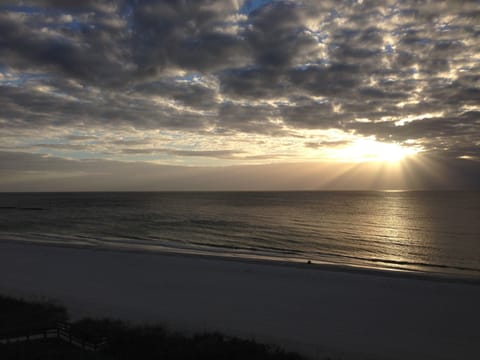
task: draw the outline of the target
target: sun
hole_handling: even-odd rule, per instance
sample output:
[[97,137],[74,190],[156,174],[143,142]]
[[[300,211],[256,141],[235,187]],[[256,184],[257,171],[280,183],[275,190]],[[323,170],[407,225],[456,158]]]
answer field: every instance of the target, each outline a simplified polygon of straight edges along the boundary
[[401,161],[407,157],[414,155],[420,151],[414,147],[410,147],[397,143],[387,143],[378,141],[372,138],[363,138],[355,141],[347,147],[338,150],[338,159],[341,159],[345,161],[364,162],[381,162],[396,163]]

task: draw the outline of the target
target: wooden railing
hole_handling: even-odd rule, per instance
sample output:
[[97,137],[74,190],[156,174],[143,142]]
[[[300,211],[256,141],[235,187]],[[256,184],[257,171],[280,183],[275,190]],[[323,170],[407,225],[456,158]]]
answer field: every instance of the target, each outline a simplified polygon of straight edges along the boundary
[[34,329],[26,331],[18,331],[0,334],[0,344],[9,344],[23,342],[28,342],[33,340],[52,339],[57,339],[65,341],[72,345],[88,351],[97,351],[104,347],[107,342],[107,338],[102,338],[95,342],[85,340],[72,334],[70,324],[65,322],[57,322],[55,328]]

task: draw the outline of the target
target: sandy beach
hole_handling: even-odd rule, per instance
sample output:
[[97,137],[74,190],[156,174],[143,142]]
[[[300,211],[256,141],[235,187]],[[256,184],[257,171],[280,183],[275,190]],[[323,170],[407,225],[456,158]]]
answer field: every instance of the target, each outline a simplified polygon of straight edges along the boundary
[[46,298],[58,300],[70,309],[72,318],[87,316],[118,318],[134,322],[161,323],[173,329],[188,331],[220,330],[226,333],[277,344],[292,350],[296,350],[315,358],[333,356],[345,359],[467,359],[480,358],[478,325],[480,321],[480,282],[466,282],[370,271],[334,270],[330,267],[283,264],[181,255],[140,253],[32,245],[2,241],[0,245],[0,293],[34,299]]

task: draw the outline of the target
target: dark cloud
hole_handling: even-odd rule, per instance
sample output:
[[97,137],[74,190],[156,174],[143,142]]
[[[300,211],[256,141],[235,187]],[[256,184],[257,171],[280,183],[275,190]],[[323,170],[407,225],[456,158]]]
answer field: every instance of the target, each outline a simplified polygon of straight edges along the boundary
[[115,140],[111,142],[114,145],[122,145],[127,146],[144,145],[149,142],[148,141],[147,139],[132,140],[126,139],[118,139],[120,140]]
[[350,142],[346,140],[337,140],[335,141],[323,141],[309,142],[305,142],[305,147],[309,148],[316,149],[323,147],[334,147],[345,146],[349,144]]
[[[479,157],[479,144],[480,52],[479,9],[476,1],[349,1],[266,1],[256,2],[199,0],[175,1],[124,0],[99,2],[93,1],[43,0],[22,2],[22,6],[0,5],[0,126],[5,147],[35,146],[42,149],[79,151],[88,148],[84,142],[103,142],[134,152],[137,139],[105,139],[94,132],[138,131],[149,130],[182,132],[187,139],[192,133],[200,136],[260,134],[276,137],[301,135],[301,131],[334,129],[387,141],[416,141],[428,151],[441,152],[452,157],[468,156]],[[194,157],[207,150],[193,148],[183,142],[182,148],[165,151],[167,155]],[[41,138],[44,129],[59,131],[61,139],[54,144]],[[210,155],[219,158],[238,155],[215,150]],[[11,141],[12,134],[21,133],[17,142]],[[315,149],[315,141],[305,145]]]
[[[249,46],[252,51],[256,66],[268,68],[272,68],[277,71],[299,64],[303,64],[309,61],[315,61],[318,55],[318,41],[306,30],[305,20],[314,15],[308,12],[305,4],[298,4],[294,2],[274,2],[258,9],[250,14],[248,25],[245,30],[244,35]],[[316,10],[313,6],[308,6],[309,9]]]
[[[20,70],[34,69],[48,73],[53,72],[58,72],[60,76],[72,77],[86,83],[99,84],[106,86],[120,83],[125,76],[124,74],[132,72],[128,59],[130,51],[119,30],[111,27],[102,26],[101,20],[86,14],[84,19],[75,20],[77,15],[70,15],[71,21],[64,27],[58,28],[51,24],[52,19],[48,13],[38,12],[32,13],[28,12],[20,14],[16,12],[2,11],[0,15],[0,30],[2,34],[0,41],[0,55],[5,65]],[[111,20],[122,22],[116,14],[103,16],[113,16]],[[53,21],[60,21],[62,16],[61,12],[54,17]]]
[[153,82],[145,82],[135,87],[135,92],[142,95],[156,95],[165,97],[178,102],[184,105],[199,109],[211,110],[216,108],[217,104],[216,98],[217,94],[217,90],[206,85],[198,82],[193,83],[186,80],[181,80],[169,78],[166,78],[161,80]]
[[320,102],[312,100],[308,98],[296,98],[293,104],[280,106],[281,116],[286,123],[294,127],[317,129],[342,128],[342,122],[350,119],[341,113],[335,112],[334,106],[331,102],[325,101]]
[[[371,135],[377,135],[378,138],[386,140],[391,139],[401,141],[412,139],[416,139],[443,140],[451,143],[449,147],[454,145],[458,137],[462,137],[462,142],[473,146],[480,141],[480,134],[479,130],[480,120],[480,112],[476,111],[470,111],[462,113],[458,113],[448,116],[425,118],[421,118],[407,123],[403,125],[396,125],[392,122],[374,123],[360,123],[351,124],[350,127],[364,133]],[[432,142],[433,147],[438,144]]]
[[52,144],[45,144],[39,143],[41,144],[36,144],[32,145],[33,147],[42,148],[54,149],[61,150],[84,150],[88,149],[88,145],[72,144],[64,144],[60,143]]
[[286,74],[268,68],[258,67],[248,67],[237,69],[229,69],[219,74],[219,78],[221,86],[222,93],[232,98],[241,98],[250,100],[257,99],[270,99],[287,95],[291,89],[290,83],[287,78]]
[[280,125],[268,117],[275,117],[277,111],[273,106],[268,104],[262,105],[239,104],[231,103],[225,103],[220,106],[218,114],[220,131],[239,131],[247,133],[260,133],[273,135],[285,133]]
[[239,151],[231,150],[180,150],[160,148],[125,148],[120,151],[125,154],[164,154],[176,156],[199,157],[204,157],[225,159],[230,159],[235,157],[235,156],[244,153]]
[[197,71],[206,71],[241,65],[247,61],[248,57],[246,46],[239,36],[231,32],[231,27],[236,25],[233,20],[229,20],[227,16],[234,16],[237,10],[234,1],[196,1],[139,1],[136,6],[132,6],[133,58],[140,74],[148,75],[160,72],[171,66]]
[[68,135],[64,138],[67,140],[74,141],[94,140],[98,139],[97,138],[96,136],[86,135]]
[[317,65],[291,70],[289,78],[290,82],[297,88],[305,91],[309,94],[316,96],[324,96],[338,98],[349,98],[356,87],[361,85],[361,80],[364,75],[359,66],[346,63],[333,63],[328,65]]

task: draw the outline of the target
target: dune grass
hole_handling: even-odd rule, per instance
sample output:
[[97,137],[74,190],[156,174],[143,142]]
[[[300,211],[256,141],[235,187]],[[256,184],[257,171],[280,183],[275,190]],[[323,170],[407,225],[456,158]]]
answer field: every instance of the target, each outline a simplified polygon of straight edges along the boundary
[[[105,340],[105,345],[97,352],[85,351],[60,340],[53,339],[39,340],[6,345],[0,345],[0,359],[23,359],[27,360],[76,359],[99,360],[124,359],[201,360],[205,359],[212,360],[228,359],[235,360],[245,359],[252,360],[300,360],[305,358],[297,354],[286,352],[277,347],[258,343],[252,340],[247,340],[228,336],[218,333],[210,333],[187,335],[181,333],[169,331],[160,326],[134,326],[120,321],[108,319],[82,319],[71,324],[70,331],[77,338],[93,343]],[[32,302],[8,297],[0,296],[0,334],[28,332],[34,330],[55,327],[55,322],[68,320],[68,313],[66,307],[47,301]]]
[[68,318],[67,309],[64,307],[52,301],[45,300],[33,301],[27,301],[6,296],[0,296],[0,336],[6,332],[18,332],[55,327],[56,322],[61,321],[66,321]]
[[285,352],[276,347],[260,344],[252,340],[246,340],[217,333],[206,333],[189,336],[176,332],[170,332],[159,326],[133,326],[122,322],[105,319],[103,320],[85,319],[72,324],[72,332],[77,336],[94,342],[105,337],[108,341],[102,353],[117,359],[144,359],[151,358],[175,360],[180,359],[229,359],[236,360],[244,359],[299,360],[303,358],[299,355]]

